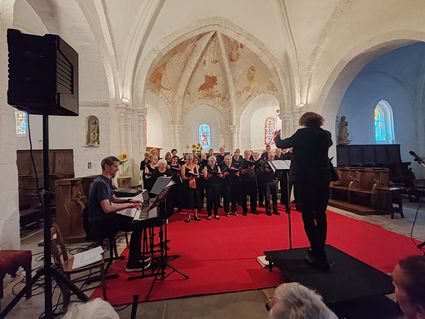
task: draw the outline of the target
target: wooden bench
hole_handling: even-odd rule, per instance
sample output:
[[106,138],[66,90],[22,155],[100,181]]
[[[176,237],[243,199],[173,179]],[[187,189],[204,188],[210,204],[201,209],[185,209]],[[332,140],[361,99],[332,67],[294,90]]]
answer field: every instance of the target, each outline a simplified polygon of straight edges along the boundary
[[379,199],[378,188],[379,186],[389,186],[389,174],[388,169],[384,168],[342,167],[338,167],[337,172],[341,180],[330,184],[330,205],[345,209],[356,213],[365,214],[374,213],[378,208]]

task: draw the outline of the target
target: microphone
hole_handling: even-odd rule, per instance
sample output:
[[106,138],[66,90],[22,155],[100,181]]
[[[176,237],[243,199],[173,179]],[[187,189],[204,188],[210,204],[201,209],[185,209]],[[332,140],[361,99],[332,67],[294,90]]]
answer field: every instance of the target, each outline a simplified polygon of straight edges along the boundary
[[409,154],[413,156],[415,161],[420,162],[418,163],[422,163],[425,161],[417,155],[414,151],[409,151]]

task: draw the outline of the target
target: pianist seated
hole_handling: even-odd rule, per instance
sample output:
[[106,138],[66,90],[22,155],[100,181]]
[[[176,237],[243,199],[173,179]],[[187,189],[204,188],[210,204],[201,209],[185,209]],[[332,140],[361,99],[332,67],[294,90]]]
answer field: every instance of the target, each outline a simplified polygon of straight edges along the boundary
[[148,266],[140,261],[141,243],[141,233],[144,226],[143,222],[133,223],[133,218],[118,214],[118,211],[130,208],[141,208],[142,202],[137,200],[129,200],[116,197],[112,192],[112,184],[111,182],[119,168],[120,159],[112,156],[104,158],[101,162],[102,174],[95,179],[91,186],[89,194],[89,215],[90,231],[94,233],[112,233],[120,231],[132,232],[131,237],[128,261],[126,267],[126,272],[139,271]]

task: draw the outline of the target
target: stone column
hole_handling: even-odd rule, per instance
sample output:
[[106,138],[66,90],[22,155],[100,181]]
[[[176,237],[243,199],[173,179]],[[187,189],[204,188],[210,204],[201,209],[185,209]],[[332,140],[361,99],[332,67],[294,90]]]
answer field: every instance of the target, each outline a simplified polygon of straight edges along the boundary
[[127,140],[126,119],[126,105],[122,104],[119,104],[115,106],[115,107],[117,111],[119,119],[118,129],[119,137],[119,152],[121,153],[126,152],[127,148]]
[[141,177],[139,163],[143,160],[146,147],[147,138],[145,133],[146,128],[145,124],[146,122],[147,110],[146,107],[134,108],[134,115],[135,122],[133,126],[135,130],[134,134],[132,135],[134,139],[133,142],[133,162],[134,160],[132,172],[133,177],[133,185],[141,183]]
[[282,124],[281,137],[289,137],[293,132],[293,127],[291,119],[292,117],[292,113],[290,112],[285,112],[282,114],[280,114],[281,120],[282,120]]
[[231,137],[231,152],[232,152],[237,148],[239,148],[240,144],[240,127],[237,125],[230,125],[229,128],[230,133]]
[[181,154],[187,151],[186,149],[183,149],[182,141],[182,137],[183,125],[179,123],[173,123],[171,129],[173,137],[172,139],[173,141],[173,147],[177,149],[178,153]]

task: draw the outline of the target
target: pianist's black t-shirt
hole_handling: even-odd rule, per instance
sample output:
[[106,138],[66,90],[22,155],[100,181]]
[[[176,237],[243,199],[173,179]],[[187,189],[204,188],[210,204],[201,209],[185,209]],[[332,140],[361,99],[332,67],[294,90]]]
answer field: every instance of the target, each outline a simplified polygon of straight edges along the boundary
[[106,214],[103,210],[99,202],[106,199],[111,201],[112,197],[112,191],[111,180],[104,176],[100,175],[95,179],[91,185],[89,193],[89,221],[90,223],[102,220]]

